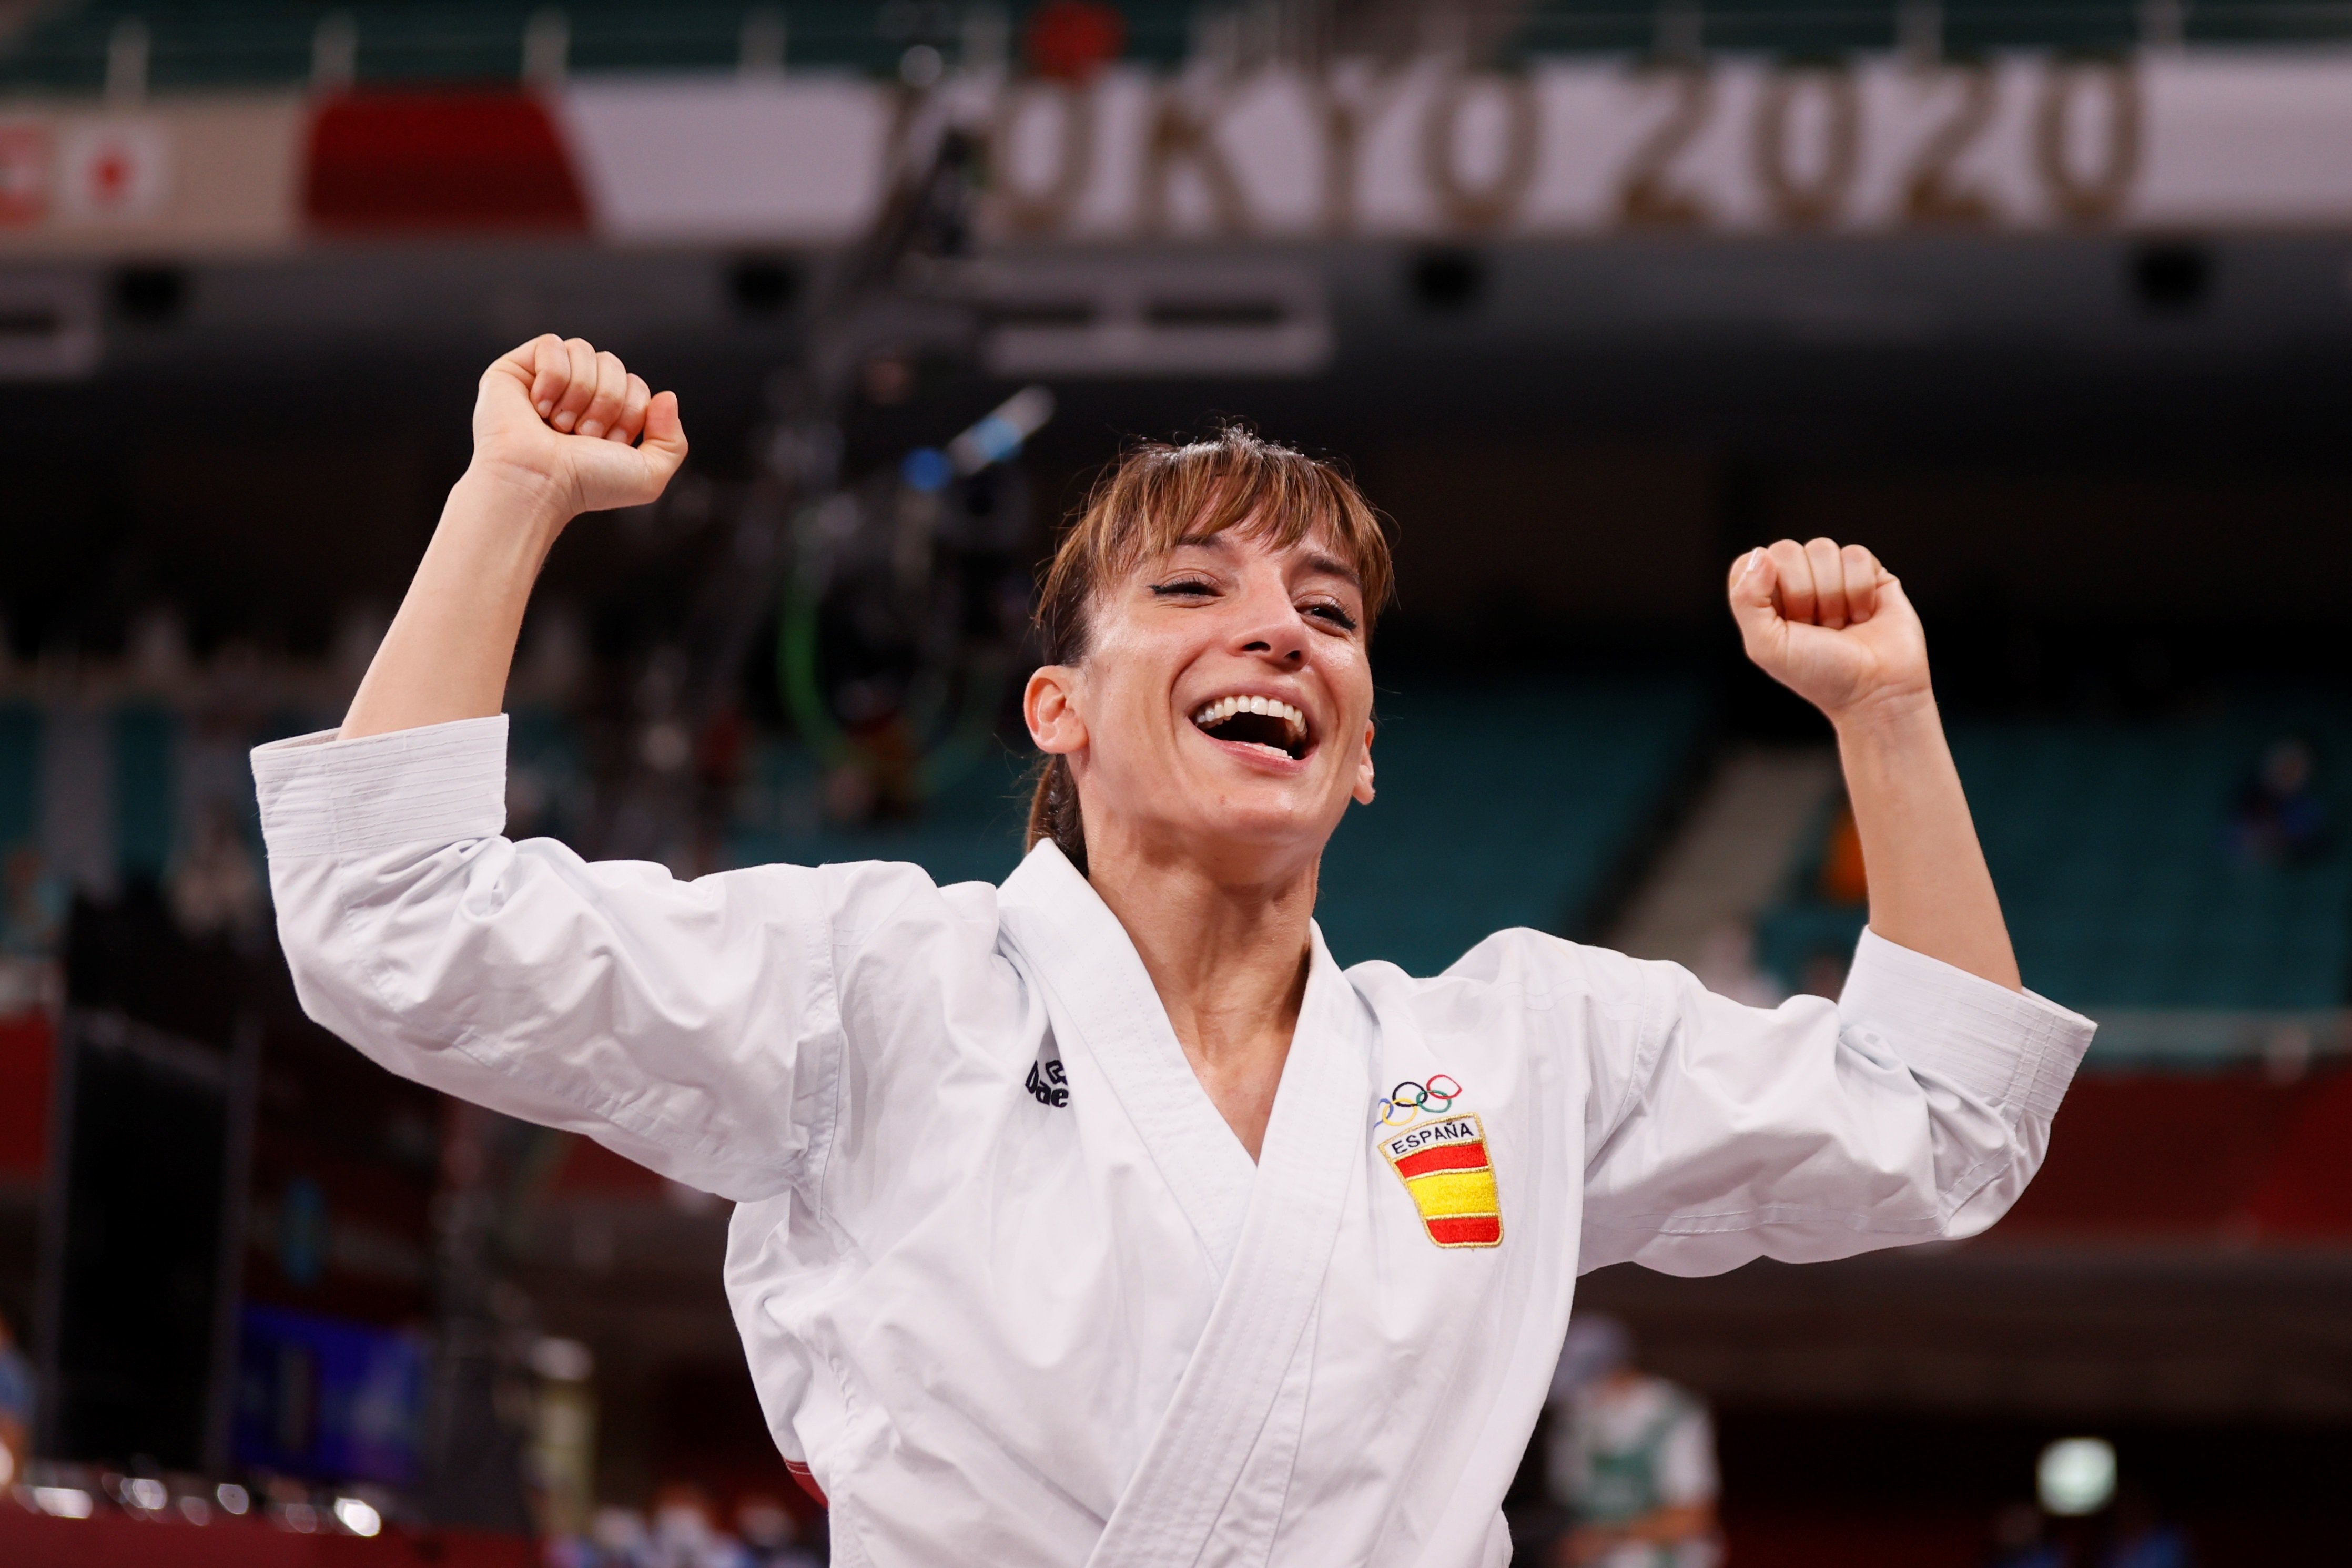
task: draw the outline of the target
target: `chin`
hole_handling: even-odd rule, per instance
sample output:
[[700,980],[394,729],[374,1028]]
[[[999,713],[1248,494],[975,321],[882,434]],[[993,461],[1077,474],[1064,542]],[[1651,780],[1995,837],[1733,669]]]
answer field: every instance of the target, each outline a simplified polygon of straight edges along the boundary
[[1202,840],[1263,853],[1293,851],[1318,856],[1337,825],[1337,817],[1319,800],[1303,800],[1287,791],[1265,791],[1262,799],[1236,799],[1231,793],[1199,821],[1196,831]]
[[[1280,776],[1216,759],[1204,768],[1197,758],[1179,758],[1154,777],[1132,768],[1113,778],[1094,777],[1087,812],[1090,839],[1127,841],[1150,856],[1215,865],[1219,874],[1243,879],[1284,876],[1318,856],[1349,803],[1330,777]],[[1114,801],[1142,808],[1130,815],[1117,810]],[[1122,814],[1128,817],[1124,830],[1111,825]]]

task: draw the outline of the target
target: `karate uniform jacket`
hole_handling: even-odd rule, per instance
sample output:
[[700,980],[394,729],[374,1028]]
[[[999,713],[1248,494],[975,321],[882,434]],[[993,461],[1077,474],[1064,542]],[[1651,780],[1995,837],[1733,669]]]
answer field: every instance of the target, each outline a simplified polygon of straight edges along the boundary
[[1342,971],[1316,936],[1304,1001],[1259,1159],[1254,1164],[1198,1084],[1125,929],[1055,848],[1041,844],[1003,883],[940,886],[911,864],[764,865],[681,882],[652,863],[585,862],[558,842],[503,838],[506,721],[490,717],[339,742],[325,734],[261,747],[254,757],[280,933],[309,1013],[389,1070],[521,1118],[578,1132],[668,1176],[735,1201],[725,1282],[772,1436],[829,1495],[835,1562],[878,1568],[1311,1564],[1473,1568],[1509,1558],[1499,1506],[1547,1395],[1580,1271],[1630,1260],[1675,1274],[1712,1274],[1761,1256],[1807,1261],[1982,1230],[2011,1205],[2035,1170],[2091,1022],[1864,934],[1840,1003],[1805,996],[1764,1011],[1709,994],[1685,971],[1523,930],[1498,932],[1433,978],[1373,961]]

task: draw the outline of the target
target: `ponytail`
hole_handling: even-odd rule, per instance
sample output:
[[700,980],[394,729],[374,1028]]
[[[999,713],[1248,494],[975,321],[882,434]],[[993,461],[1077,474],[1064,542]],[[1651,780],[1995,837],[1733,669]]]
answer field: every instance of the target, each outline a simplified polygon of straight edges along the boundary
[[1080,802],[1066,757],[1055,754],[1044,757],[1035,770],[1024,851],[1050,839],[1083,876],[1088,869]]

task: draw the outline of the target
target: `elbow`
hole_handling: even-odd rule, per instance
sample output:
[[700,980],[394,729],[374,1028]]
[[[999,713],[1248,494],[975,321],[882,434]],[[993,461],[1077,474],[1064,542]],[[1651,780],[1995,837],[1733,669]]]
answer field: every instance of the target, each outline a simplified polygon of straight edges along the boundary
[[394,1004],[383,981],[385,958],[416,937],[419,925],[429,926],[447,917],[446,899],[434,894],[446,890],[405,879],[369,874],[371,869],[320,855],[271,865],[278,937],[299,1003],[310,1019],[364,1051],[367,1041],[401,1028],[404,1009]]
[[1948,1191],[1941,1234],[1948,1239],[1963,1239],[1981,1234],[2009,1215],[2042,1166],[2047,1150],[2048,1126],[2029,1117],[2000,1148],[1990,1152]]
[[333,956],[343,912],[333,861],[325,856],[289,858],[273,854],[268,865],[277,937],[304,1012],[319,1021],[313,993],[320,982],[331,979],[336,965]]
[[289,899],[280,894],[276,928],[299,1005],[310,1020],[350,1042],[366,1028],[373,991],[362,964],[365,946],[322,900]]
[[[437,989],[396,984],[403,947],[416,933],[399,929],[403,924],[446,924],[446,911],[419,909],[402,900],[374,902],[311,897],[281,900],[278,931],[297,1000],[308,1019],[385,1071],[446,1092],[479,1098],[479,1090],[448,1048],[464,1030],[449,987]],[[404,910],[401,919],[386,920],[387,910]]]

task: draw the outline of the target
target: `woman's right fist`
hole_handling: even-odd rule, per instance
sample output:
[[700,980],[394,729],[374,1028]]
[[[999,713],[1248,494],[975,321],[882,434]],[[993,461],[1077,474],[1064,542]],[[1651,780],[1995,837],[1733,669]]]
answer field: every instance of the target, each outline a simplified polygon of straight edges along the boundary
[[481,378],[474,418],[475,466],[541,491],[566,519],[582,512],[644,505],[658,497],[688,451],[674,392],[655,393],[613,353],[597,351],[584,340],[544,334],[497,360]]

